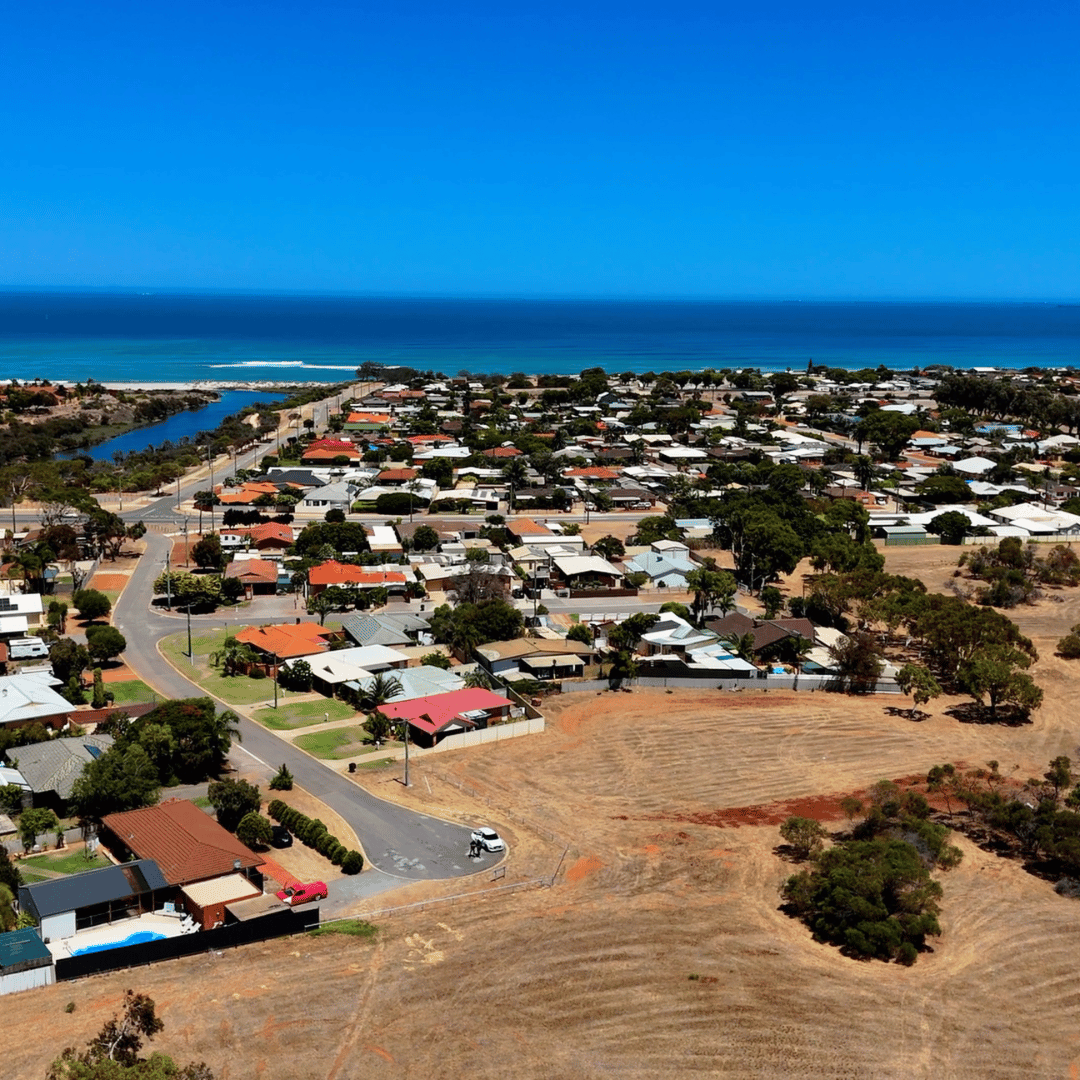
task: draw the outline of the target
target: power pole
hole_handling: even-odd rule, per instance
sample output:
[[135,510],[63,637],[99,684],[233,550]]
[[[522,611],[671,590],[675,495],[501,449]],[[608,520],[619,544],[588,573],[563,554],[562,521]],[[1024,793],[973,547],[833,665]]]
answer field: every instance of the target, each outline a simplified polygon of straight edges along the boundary
[[167,554],[166,567],[167,602],[167,610],[172,611],[171,586],[171,540],[170,547]]

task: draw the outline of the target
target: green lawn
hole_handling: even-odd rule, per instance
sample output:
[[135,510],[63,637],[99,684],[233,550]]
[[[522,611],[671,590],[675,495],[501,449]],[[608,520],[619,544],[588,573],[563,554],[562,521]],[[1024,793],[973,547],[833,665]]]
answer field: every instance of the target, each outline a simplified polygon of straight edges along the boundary
[[191,800],[194,805],[201,808],[207,808],[212,805],[209,798],[206,796],[198,796]]
[[383,752],[387,749],[393,749],[401,744],[389,741],[379,748],[365,741],[370,738],[367,732],[359,726],[309,732],[294,739],[295,745],[319,758],[333,760],[338,760]]
[[329,699],[324,699],[317,701],[297,702],[277,708],[267,707],[257,710],[253,715],[258,722],[273,730],[290,730],[322,723],[327,713],[331,721],[344,720],[354,715],[354,709],[342,702]]
[[[210,656],[221,648],[226,633],[224,629],[215,629],[196,634],[193,630],[192,645],[194,664],[188,659],[186,630],[166,637],[160,643],[161,650],[181,671],[209,693],[230,704],[247,705],[274,699],[274,684],[271,678],[255,679],[241,675],[224,676],[210,664]],[[279,700],[291,699],[301,695],[278,688]],[[230,627],[229,634],[236,634],[242,627]]]
[[21,866],[19,871],[23,884],[32,884],[47,880],[50,880],[46,876],[29,871]]
[[87,870],[96,869],[111,865],[109,861],[102,856],[96,854],[90,859],[86,858],[83,849],[75,852],[40,855],[24,860],[21,865],[31,869],[35,868],[65,874],[74,874]]
[[363,919],[343,919],[322,925],[308,932],[309,936],[341,935],[366,938],[374,937],[377,932],[377,927]]
[[114,695],[114,703],[118,705],[155,701],[155,694],[147,685],[140,680],[135,679],[120,682],[106,683],[106,689]]

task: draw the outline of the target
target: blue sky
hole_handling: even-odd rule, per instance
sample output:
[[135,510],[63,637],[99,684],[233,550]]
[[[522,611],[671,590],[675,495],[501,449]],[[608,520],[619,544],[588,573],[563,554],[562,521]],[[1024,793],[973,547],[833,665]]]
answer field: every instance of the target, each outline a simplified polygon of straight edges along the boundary
[[106,3],[9,6],[0,50],[3,180],[0,189],[0,284],[328,290],[381,294],[565,296],[1067,298],[1080,297],[1080,133],[1077,129],[1079,8],[1042,3],[1028,16],[1014,3],[870,5],[636,3],[460,4]]

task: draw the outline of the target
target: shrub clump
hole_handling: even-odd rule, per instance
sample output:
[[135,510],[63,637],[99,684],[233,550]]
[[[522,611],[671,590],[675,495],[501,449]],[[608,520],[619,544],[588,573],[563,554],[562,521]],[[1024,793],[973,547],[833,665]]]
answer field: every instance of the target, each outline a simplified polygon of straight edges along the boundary
[[280,800],[275,799],[268,805],[268,812],[273,819],[288,828],[300,841],[340,867],[345,874],[357,874],[363,869],[363,856],[357,851],[346,848],[337,837],[330,833],[325,823],[318,819],[312,819]]

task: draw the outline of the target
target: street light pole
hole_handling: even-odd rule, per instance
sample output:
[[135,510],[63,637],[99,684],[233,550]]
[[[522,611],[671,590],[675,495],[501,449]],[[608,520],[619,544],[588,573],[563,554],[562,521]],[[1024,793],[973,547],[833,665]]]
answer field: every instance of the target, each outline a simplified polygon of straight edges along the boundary
[[167,610],[172,611],[171,584],[171,540],[170,547],[167,554],[166,567],[167,604]]
[[404,768],[404,778],[403,783],[406,788],[410,787],[409,762],[409,724],[407,720],[402,720],[402,730],[405,749]]
[[275,652],[272,656],[274,667],[273,675],[274,689],[274,709],[278,709],[278,658]]
[[193,657],[190,610],[191,602],[190,595],[186,607],[187,629],[188,653],[189,660],[193,666]]

